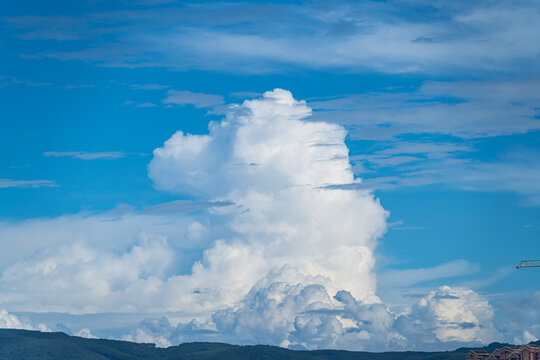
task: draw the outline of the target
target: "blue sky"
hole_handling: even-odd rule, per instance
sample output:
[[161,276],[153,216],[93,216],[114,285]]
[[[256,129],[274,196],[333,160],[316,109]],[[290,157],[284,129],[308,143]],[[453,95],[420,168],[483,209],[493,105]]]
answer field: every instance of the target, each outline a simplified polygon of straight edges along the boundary
[[[326,265],[320,274],[331,278],[332,285],[281,274],[279,283],[322,287],[331,298],[340,290],[349,291],[362,309],[360,319],[341,295],[330,301],[344,313],[318,321],[341,321],[330,343],[317,343],[309,331],[293,327],[308,309],[284,316],[285,329],[271,331],[270,343],[295,348],[438,349],[495,341],[525,342],[540,337],[538,271],[514,271],[519,260],[540,257],[540,94],[538,26],[540,7],[534,2],[337,2],[184,2],[169,0],[111,1],[22,1],[1,4],[0,226],[2,286],[0,308],[17,315],[17,323],[3,319],[5,325],[37,328],[40,321],[51,331],[61,322],[74,334],[86,329],[93,335],[163,343],[203,339],[249,343],[248,329],[222,322],[224,314],[241,324],[244,315],[259,319],[264,311],[244,313],[262,280],[279,267],[290,265],[304,275],[320,275],[305,264],[318,262],[329,247],[305,243],[321,252],[297,264],[279,256],[260,266],[258,279],[247,279],[239,289],[245,298],[206,299],[210,305],[187,313],[177,310],[188,303],[151,301],[128,305],[129,285],[152,278],[165,284],[182,275],[195,280],[197,262],[212,269],[211,254],[220,254],[220,240],[226,246],[247,245],[246,262],[259,245],[253,238],[271,235],[247,232],[242,211],[258,212],[244,188],[275,198],[275,210],[308,204],[299,192],[280,197],[281,172],[295,179],[320,168],[299,156],[295,166],[274,169],[261,177],[223,167],[228,148],[237,149],[243,132],[210,134],[216,154],[183,155],[178,159],[164,142],[180,130],[179,147],[205,141],[210,124],[243,121],[236,109],[255,112],[272,103],[276,110],[260,115],[271,123],[274,111],[293,121],[303,105],[294,101],[286,112],[278,104],[291,98],[278,92],[263,97],[264,92],[283,88],[311,109],[311,116],[300,119],[309,128],[326,123],[324,132],[347,131],[338,153],[346,149],[355,181],[343,181],[348,175],[328,172],[341,181],[320,183],[325,192],[359,196],[358,205],[343,205],[342,212],[359,219],[343,225],[344,238],[356,232],[373,259],[360,270],[367,287],[340,288],[344,275]],[[284,148],[315,134],[291,125],[291,129],[262,126],[261,146]],[[84,302],[77,295],[84,274],[93,274],[99,260],[107,258],[116,270],[90,276],[104,278],[108,292]],[[361,323],[375,316],[374,303],[384,304],[393,323],[384,333],[396,335],[392,339]],[[87,321],[89,315],[111,312],[133,320],[116,331]],[[455,306],[450,299],[463,300],[471,319],[455,321]],[[55,285],[45,295],[31,285],[41,277]],[[224,296],[209,272],[200,285]],[[422,324],[422,336],[402,326],[405,320]],[[69,253],[83,265],[63,264],[56,256]],[[352,335],[376,338],[371,348]],[[369,210],[379,202],[388,215]],[[429,305],[428,313],[419,305],[423,298]],[[374,194],[377,200],[365,200],[364,193]],[[296,231],[311,233],[299,222]],[[85,289],[95,295],[98,288],[88,285]],[[323,226],[314,233],[331,234]],[[173,296],[163,287],[161,297]],[[288,287],[284,294],[300,295]],[[190,180],[195,172],[207,175]],[[54,264],[50,273],[42,264]],[[72,271],[80,277],[64,277]]]

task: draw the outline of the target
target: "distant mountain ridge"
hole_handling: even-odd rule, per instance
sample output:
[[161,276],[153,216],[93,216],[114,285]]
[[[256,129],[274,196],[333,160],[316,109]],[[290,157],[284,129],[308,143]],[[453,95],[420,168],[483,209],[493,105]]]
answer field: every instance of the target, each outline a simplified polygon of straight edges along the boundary
[[[469,348],[462,348],[448,352],[385,352],[377,353],[335,350],[297,351],[268,345],[242,346],[219,343],[186,343],[166,348],[158,348],[153,344],[143,344],[124,341],[99,339],[89,339],[71,336],[60,332],[54,332],[48,333],[36,331],[8,329],[0,329],[0,359],[7,360],[127,360],[151,359],[164,360],[218,360],[253,360],[257,359],[266,360],[397,360],[464,360]],[[488,352],[508,344],[493,343],[484,348]]]

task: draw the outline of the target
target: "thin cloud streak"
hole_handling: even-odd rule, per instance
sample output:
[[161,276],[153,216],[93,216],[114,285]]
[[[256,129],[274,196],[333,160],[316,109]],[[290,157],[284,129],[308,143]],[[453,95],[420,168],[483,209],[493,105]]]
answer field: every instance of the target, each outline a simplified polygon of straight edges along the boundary
[[125,157],[127,154],[124,152],[111,151],[109,152],[95,152],[73,151],[64,152],[52,151],[47,151],[49,152],[44,152],[43,156],[50,157],[69,157],[84,160],[109,159],[116,159]]
[[480,267],[476,264],[473,264],[465,260],[456,260],[448,263],[442,264],[430,268],[412,269],[388,270],[379,273],[378,276],[379,285],[384,288],[399,287],[403,288],[431,280],[437,279],[450,278],[478,272]]
[[207,108],[223,104],[224,100],[222,96],[218,95],[199,93],[184,90],[182,91],[172,90],[168,90],[166,98],[161,101],[165,104],[171,105],[186,105],[190,104],[197,108]]
[[161,215],[174,214],[188,212],[192,212],[204,210],[208,209],[213,208],[225,207],[234,205],[234,203],[229,201],[210,201],[202,202],[183,200],[176,200],[171,202],[155,205],[145,209],[140,214],[153,215]]
[[52,187],[58,187],[59,185],[55,182],[51,180],[20,180],[4,179],[0,179],[0,188],[29,188]]

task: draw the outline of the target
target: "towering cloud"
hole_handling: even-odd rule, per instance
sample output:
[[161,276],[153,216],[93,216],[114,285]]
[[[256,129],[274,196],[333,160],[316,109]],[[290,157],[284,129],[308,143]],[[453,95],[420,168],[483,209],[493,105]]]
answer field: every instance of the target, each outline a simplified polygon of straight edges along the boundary
[[[233,107],[223,122],[210,124],[209,135],[175,134],[154,152],[154,158],[149,166],[150,177],[164,190],[182,192],[216,201],[232,201],[236,207],[216,210],[229,218],[231,238],[218,241],[205,252],[204,260],[194,266],[188,282],[199,298],[215,310],[209,323],[217,338],[226,341],[264,341],[279,345],[299,348],[400,349],[422,339],[432,344],[488,341],[494,337],[491,307],[472,291],[441,288],[416,304],[409,312],[398,317],[376,297],[373,252],[376,240],[385,230],[386,212],[370,192],[358,190],[341,190],[338,185],[356,182],[350,167],[344,129],[338,125],[305,120],[312,113],[304,101],[296,101],[288,91],[278,89],[264,93],[262,99],[251,100]],[[192,286],[207,288],[201,292]]]
[[[26,223],[19,227],[0,224],[0,236],[48,245],[30,256],[24,256],[22,249],[13,250],[21,259],[5,268],[0,275],[0,306],[11,309],[85,313],[118,312],[166,314],[170,317],[146,320],[123,335],[125,339],[156,342],[163,346],[189,340],[205,340],[262,342],[295,348],[338,348],[375,350],[420,347],[447,348],[456,344],[489,341],[498,336],[491,322],[493,315],[490,305],[472,290],[443,287],[433,292],[406,311],[395,314],[377,297],[373,254],[377,239],[385,232],[387,213],[372,193],[359,187],[338,186],[362,181],[353,177],[345,141],[346,131],[339,125],[308,120],[311,111],[304,101],[296,101],[288,90],[275,89],[256,99],[231,106],[224,120],[209,124],[209,134],[195,135],[177,132],[156,150],[147,170],[158,188],[198,198],[199,203],[178,201],[153,207],[141,212],[126,208],[91,216],[69,216]],[[12,316],[2,312],[0,319],[9,326],[20,326]],[[100,336],[99,330],[84,325],[80,335]],[[189,208],[197,212],[187,215]]]
[[[356,297],[369,302],[377,301],[375,294],[375,279],[372,273],[374,241],[384,232],[386,212],[369,192],[326,189],[327,185],[348,184],[355,181],[348,159],[348,150],[344,142],[346,131],[338,125],[321,122],[310,122],[303,120],[312,113],[304,101],[296,101],[287,90],[277,89],[265,93],[262,99],[251,100],[233,108],[222,122],[210,124],[210,135],[193,135],[176,132],[162,147],[154,151],[154,158],[149,166],[150,176],[159,188],[236,203],[233,214],[229,208],[221,210],[231,216],[230,227],[234,234],[231,239],[220,241],[207,251],[205,261],[195,268],[193,281],[200,272],[219,279],[225,290],[233,288],[235,294],[242,295],[270,271],[278,272],[284,265],[295,269],[294,273],[312,277],[312,282],[324,285],[332,295],[341,289],[347,289]],[[282,277],[280,281],[296,283],[298,278],[287,279]]]

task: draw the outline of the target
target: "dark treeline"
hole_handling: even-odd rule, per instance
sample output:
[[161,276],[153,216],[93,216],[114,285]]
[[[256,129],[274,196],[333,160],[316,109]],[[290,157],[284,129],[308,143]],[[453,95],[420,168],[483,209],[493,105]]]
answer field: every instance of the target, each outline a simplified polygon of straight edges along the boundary
[[[48,333],[24,330],[0,329],[0,359],[5,360],[60,360],[136,360],[140,359],[211,360],[215,359],[226,360],[252,360],[259,359],[269,360],[273,359],[280,360],[464,360],[469,348],[462,348],[449,352],[387,352],[377,353],[331,350],[305,351],[295,351],[273,346],[260,345],[252,346],[241,346],[218,343],[187,343],[167,348],[156,348],[154,344],[142,344],[123,341],[96,339],[89,339],[70,336],[60,332]],[[504,344],[492,344],[484,349],[490,351]]]

